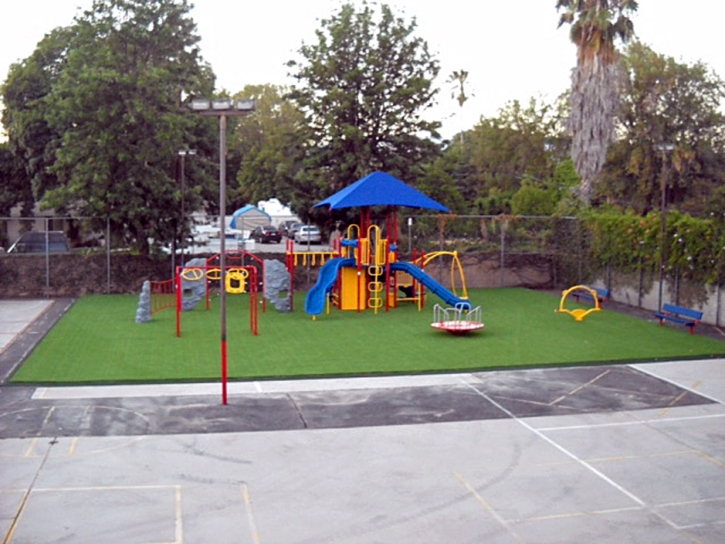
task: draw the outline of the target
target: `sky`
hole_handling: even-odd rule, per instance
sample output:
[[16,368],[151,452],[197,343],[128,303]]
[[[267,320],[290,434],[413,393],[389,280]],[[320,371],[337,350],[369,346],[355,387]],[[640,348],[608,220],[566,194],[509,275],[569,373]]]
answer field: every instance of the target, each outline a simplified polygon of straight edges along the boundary
[[[461,130],[471,128],[482,117],[494,117],[511,99],[526,102],[534,96],[550,103],[569,87],[571,70],[576,62],[576,48],[569,40],[568,27],[557,28],[559,16],[555,8],[555,0],[445,0],[382,0],[407,20],[416,19],[418,27],[416,35],[424,39],[440,63],[438,103],[425,117],[443,122],[441,134],[449,138]],[[267,0],[260,2],[237,0],[196,0],[191,14],[197,24],[202,55],[217,75],[217,87],[236,93],[248,84],[289,84],[287,61],[299,58],[298,51],[303,42],[314,43],[320,20],[338,11],[341,0]],[[725,3],[718,0],[639,0],[639,9],[633,18],[637,38],[658,52],[689,64],[701,61],[721,77],[725,79],[725,57],[722,46],[722,22],[725,16]],[[53,28],[70,24],[74,16],[91,6],[93,0],[0,0],[3,28],[0,34],[0,79],[4,82],[10,65],[31,55],[39,41]],[[446,81],[453,71],[468,71],[467,93],[471,96],[461,109],[452,96],[454,89]]]

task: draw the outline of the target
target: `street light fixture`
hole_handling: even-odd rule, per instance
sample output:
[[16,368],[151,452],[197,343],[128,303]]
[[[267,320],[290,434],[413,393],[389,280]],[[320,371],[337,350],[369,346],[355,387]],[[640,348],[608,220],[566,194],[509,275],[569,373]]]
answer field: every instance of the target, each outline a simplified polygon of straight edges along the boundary
[[219,213],[220,219],[220,287],[221,339],[221,368],[222,390],[222,404],[227,405],[227,376],[228,370],[227,347],[226,275],[226,261],[225,257],[226,249],[225,241],[226,237],[225,223],[226,211],[226,181],[227,117],[242,117],[250,114],[256,110],[256,101],[252,99],[238,99],[234,100],[225,98],[215,99],[197,98],[190,102],[190,109],[199,115],[219,118],[220,144],[220,171],[219,175],[220,195]]
[[185,232],[185,157],[188,155],[196,155],[196,150],[192,149],[184,149],[177,152],[180,159],[181,196],[181,266],[184,266],[184,258],[186,237]]
[[675,145],[671,143],[663,143],[655,146],[656,150],[662,153],[661,197],[661,231],[660,235],[661,241],[660,253],[658,307],[658,311],[662,312],[663,302],[663,293],[665,262],[666,240],[666,219],[667,205],[666,194],[668,182],[667,178],[668,170],[666,163],[667,153],[671,152],[675,149]]

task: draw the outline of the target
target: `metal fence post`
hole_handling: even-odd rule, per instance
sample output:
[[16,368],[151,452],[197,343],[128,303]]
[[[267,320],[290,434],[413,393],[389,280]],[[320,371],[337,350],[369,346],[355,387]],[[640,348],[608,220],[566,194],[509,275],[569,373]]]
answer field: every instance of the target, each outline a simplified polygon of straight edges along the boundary
[[580,242],[578,246],[578,256],[577,260],[578,264],[578,283],[581,284],[583,283],[583,271],[582,267],[583,255],[584,244],[582,223],[582,219],[577,219],[577,230],[579,234],[578,238]]
[[500,240],[501,244],[500,255],[500,287],[504,288],[505,282],[505,234],[507,222],[505,218],[502,218],[501,225],[501,229]]
[[111,294],[111,257],[110,224],[110,219],[111,218],[107,217],[106,222],[106,261],[107,283],[107,289],[106,287],[107,294]]
[[47,216],[44,220],[45,228],[45,269],[46,274],[45,297],[48,298],[50,297],[50,261],[49,238],[49,224]]

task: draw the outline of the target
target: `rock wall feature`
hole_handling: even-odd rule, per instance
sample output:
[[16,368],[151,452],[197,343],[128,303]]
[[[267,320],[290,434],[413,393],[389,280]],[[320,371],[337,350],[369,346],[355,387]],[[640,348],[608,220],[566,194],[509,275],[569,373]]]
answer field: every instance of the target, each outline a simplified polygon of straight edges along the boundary
[[146,280],[142,286],[135,318],[135,323],[143,323],[151,321],[152,317],[150,281]]
[[195,258],[184,264],[184,270],[190,271],[198,267],[202,274],[182,273],[181,277],[182,295],[183,293],[182,306],[183,311],[190,311],[195,309],[199,302],[205,298],[206,292],[207,270],[206,271],[207,261],[203,258]]
[[264,295],[275,307],[279,312],[289,312],[291,307],[291,300],[289,295],[285,298],[280,298],[280,293],[285,292],[289,293],[291,276],[284,263],[277,260],[265,260]]

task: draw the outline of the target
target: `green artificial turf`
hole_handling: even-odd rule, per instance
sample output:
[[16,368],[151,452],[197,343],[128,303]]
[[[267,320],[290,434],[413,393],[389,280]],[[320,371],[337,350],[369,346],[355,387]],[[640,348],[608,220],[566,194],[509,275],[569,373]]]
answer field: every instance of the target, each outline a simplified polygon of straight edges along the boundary
[[[559,303],[558,296],[524,289],[470,290],[472,303],[483,307],[484,330],[460,338],[430,328],[435,300],[432,296],[421,313],[409,302],[390,312],[331,311],[314,321],[304,311],[304,293],[297,294],[294,313],[279,313],[269,304],[266,313],[259,312],[259,335],[253,337],[249,325],[249,296],[228,295],[228,355],[230,379],[435,372],[618,361],[623,362],[718,356],[725,356],[725,343],[699,335],[689,335],[685,327],[661,326],[651,320],[644,320],[611,311],[594,312],[581,323],[568,315],[554,312]],[[135,324],[138,296],[96,295],[81,298],[49,333],[11,380],[16,383],[80,383],[215,380],[220,378],[220,317],[217,297],[210,311],[200,308],[182,315],[182,338],[175,337],[175,314],[173,308],[156,314],[152,322]],[[576,307],[571,300],[566,306]]]

